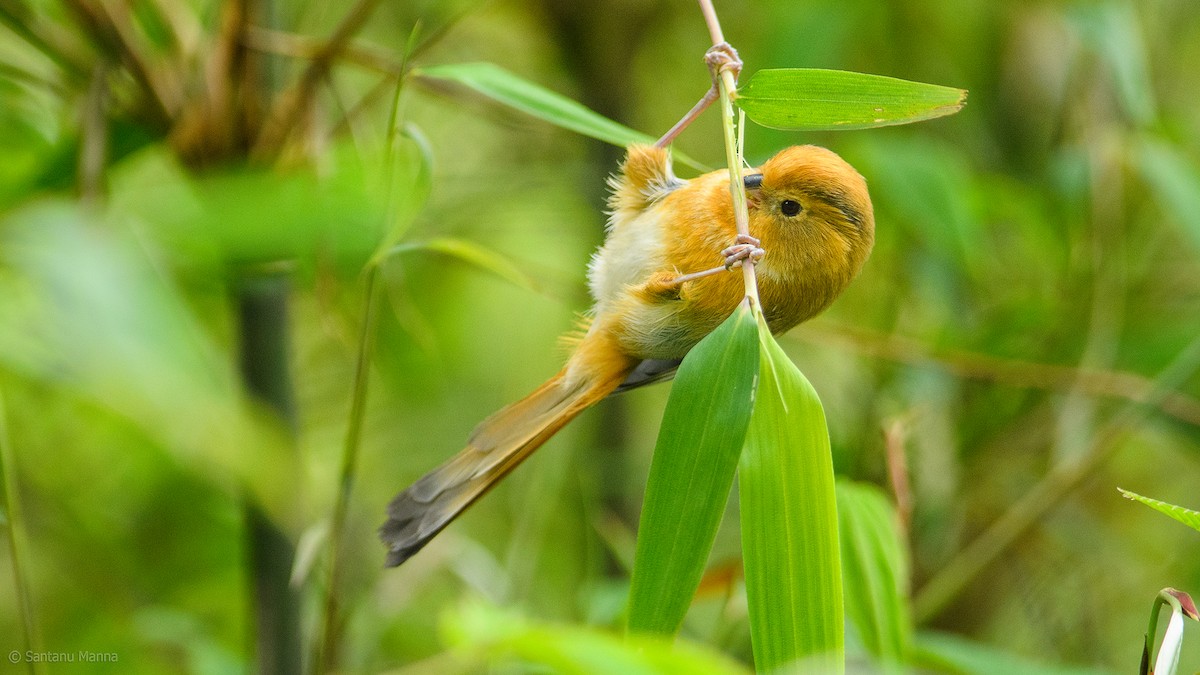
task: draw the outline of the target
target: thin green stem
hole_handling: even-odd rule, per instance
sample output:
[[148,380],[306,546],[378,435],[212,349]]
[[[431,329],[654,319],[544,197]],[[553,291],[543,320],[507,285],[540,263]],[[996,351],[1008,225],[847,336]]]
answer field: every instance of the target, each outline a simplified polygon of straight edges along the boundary
[[[330,527],[330,555],[320,635],[316,643],[313,664],[315,672],[328,672],[337,669],[341,625],[339,596],[342,572],[341,544],[346,527],[358,460],[365,411],[370,360],[375,344],[380,268],[385,257],[386,245],[378,251],[366,265],[363,308],[348,424],[343,449],[336,500]],[[388,222],[392,222],[398,209],[397,196],[390,193],[396,168],[395,141],[400,128],[402,95],[405,80],[402,76],[397,82],[388,120],[384,170],[385,182],[389,189]],[[407,52],[401,67],[408,65]],[[410,47],[414,38],[410,37]]]
[[[4,400],[0,394],[0,471],[3,475],[7,532],[13,571],[16,596],[26,650],[39,651],[40,645],[37,636],[32,597],[24,565],[25,557],[24,544],[26,540],[17,482],[15,457],[12,449]],[[34,660],[27,660],[28,672],[34,674],[40,671]]]
[[338,655],[340,606],[338,601],[341,576],[341,544],[347,519],[358,459],[365,410],[370,361],[370,356],[374,349],[378,288],[379,266],[373,264],[368,267],[366,274],[362,325],[360,330],[349,420],[345,437],[336,500],[330,530],[330,554],[321,633],[314,662],[319,673],[335,670]]
[[[749,235],[749,219],[742,170],[744,164],[741,152],[741,126],[735,119],[732,100],[736,90],[736,77],[729,69],[721,69],[717,81],[722,120],[722,127],[734,209],[736,228],[739,235]],[[753,259],[747,258],[742,265],[746,296],[750,299],[753,311],[759,311],[760,304]],[[717,16],[710,0],[698,0],[714,45],[725,42]]]

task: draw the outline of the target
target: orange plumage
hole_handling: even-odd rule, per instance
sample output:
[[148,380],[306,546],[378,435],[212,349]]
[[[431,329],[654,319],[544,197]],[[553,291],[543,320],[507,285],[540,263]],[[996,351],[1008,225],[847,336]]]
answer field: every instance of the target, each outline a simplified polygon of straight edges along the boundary
[[[404,562],[573,417],[619,388],[630,388],[668,377],[680,358],[731,313],[745,294],[741,274],[717,274],[677,284],[678,277],[710,268],[721,260],[717,254],[737,237],[727,170],[715,171],[690,180],[679,180],[672,172],[668,151],[659,147],[631,145],[620,173],[612,178],[607,239],[590,264],[589,279],[594,301],[590,325],[561,371],[529,396],[497,412],[477,426],[464,450],[399,494],[391,503],[379,536],[389,546],[388,566]],[[781,333],[823,310],[843,291],[864,264],[874,242],[873,211],[864,179],[835,153],[815,146],[796,146],[784,150],[747,175],[750,233],[767,253],[756,266],[762,310],[772,332]]]

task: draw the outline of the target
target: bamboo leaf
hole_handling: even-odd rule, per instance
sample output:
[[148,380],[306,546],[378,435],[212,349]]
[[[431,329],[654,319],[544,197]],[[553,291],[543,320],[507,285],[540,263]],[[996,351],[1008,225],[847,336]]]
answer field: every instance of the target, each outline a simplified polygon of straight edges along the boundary
[[824,412],[815,390],[783,352],[760,317],[760,371],[754,412],[739,466],[739,480],[744,564],[755,666],[760,672],[795,667],[800,664],[817,672],[841,672],[844,667],[843,593],[839,553],[838,522],[831,453]]
[[688,354],[678,370],[664,415],[648,478],[639,530],[630,592],[629,627],[630,632],[674,634],[679,628],[698,586],[725,507],[751,415],[758,351],[755,324],[745,303]]
[[1144,496],[1119,488],[1121,494],[1128,499],[1139,502],[1152,508],[1200,532],[1200,511],[1193,510]]
[[840,480],[837,485],[837,497],[846,612],[864,647],[886,667],[894,667],[906,663],[911,650],[912,624],[908,600],[908,557],[897,524],[896,513],[888,499],[874,486]]
[[[654,138],[606,118],[574,100],[526,80],[494,64],[483,62],[429,66],[415,70],[414,75],[420,79],[451,81],[468,88],[499,103],[568,130],[621,147],[634,143],[649,144],[655,142]],[[704,166],[677,151],[672,153],[675,159],[696,169],[705,170]]]
[[967,92],[961,89],[914,82],[884,76],[825,69],[769,69],[756,72],[745,85],[738,90],[735,102],[757,124],[772,128],[791,130],[842,130],[871,128],[911,123],[953,114],[964,106]]

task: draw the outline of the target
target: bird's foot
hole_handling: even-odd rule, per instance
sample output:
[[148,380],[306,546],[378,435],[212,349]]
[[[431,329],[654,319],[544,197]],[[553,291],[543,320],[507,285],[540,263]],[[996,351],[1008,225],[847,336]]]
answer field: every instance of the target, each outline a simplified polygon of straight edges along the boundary
[[732,71],[735,81],[740,74],[743,64],[736,50],[727,42],[722,42],[714,45],[706,51],[704,59],[712,75],[714,89],[718,87],[717,83],[723,71],[727,70]]
[[725,257],[724,269],[728,270],[741,266],[747,260],[756,263],[763,258],[766,252],[761,246],[761,241],[751,236],[739,234],[735,244],[723,250],[720,254]]

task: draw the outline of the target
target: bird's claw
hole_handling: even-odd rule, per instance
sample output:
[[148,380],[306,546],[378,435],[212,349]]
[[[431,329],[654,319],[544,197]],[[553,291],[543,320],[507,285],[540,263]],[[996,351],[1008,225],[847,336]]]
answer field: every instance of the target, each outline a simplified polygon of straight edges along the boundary
[[712,75],[714,87],[722,72],[727,70],[732,71],[735,81],[740,74],[743,64],[736,50],[728,42],[721,42],[714,45],[706,51],[704,59]]
[[761,246],[761,241],[749,235],[738,235],[735,244],[723,250],[721,254],[725,259],[725,269],[729,270],[741,266],[747,258],[753,263],[760,261],[765,256],[765,251]]

